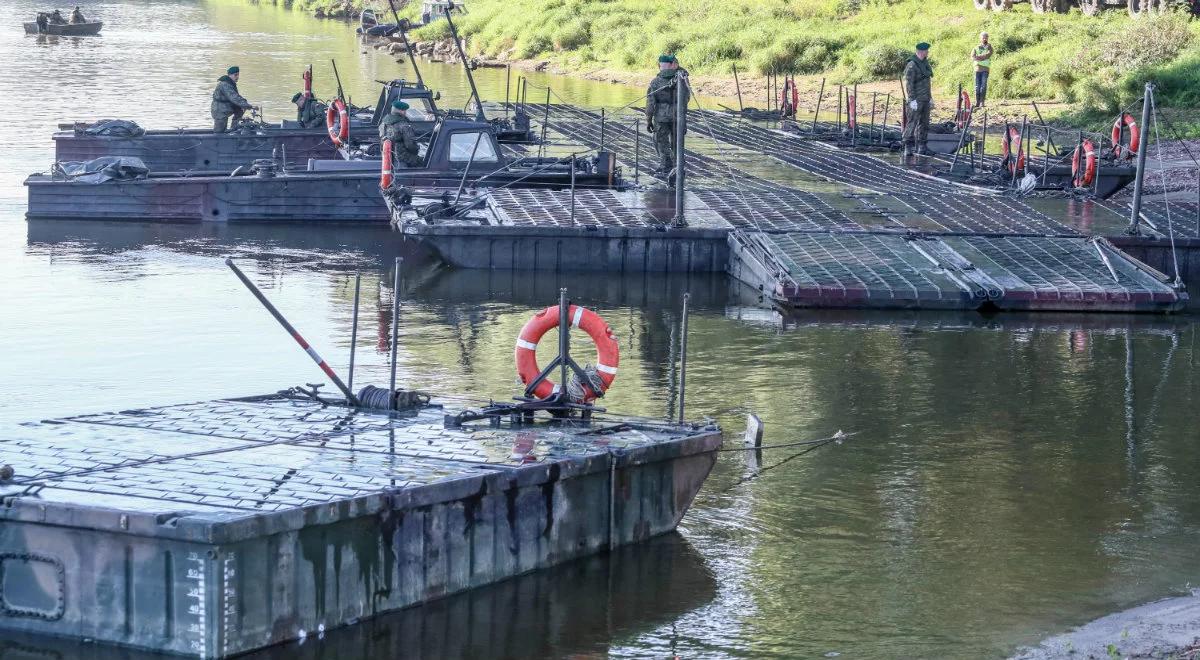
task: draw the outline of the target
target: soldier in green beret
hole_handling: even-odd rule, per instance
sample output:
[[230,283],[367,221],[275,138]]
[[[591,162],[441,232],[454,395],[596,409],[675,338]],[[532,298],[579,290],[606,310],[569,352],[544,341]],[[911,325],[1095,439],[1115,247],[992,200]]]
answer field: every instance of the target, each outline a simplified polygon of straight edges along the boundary
[[325,107],[320,103],[308,92],[298,92],[292,98],[292,103],[297,106],[297,122],[304,128],[315,128],[323,126],[325,119]]
[[656,149],[661,165],[654,173],[666,175],[675,167],[677,96],[677,85],[683,84],[682,97],[685,108],[690,97],[690,91],[687,86],[687,73],[679,68],[676,56],[669,54],[665,54],[658,57],[659,67],[658,75],[650,82],[647,92],[645,113],[647,122],[647,131],[654,135]]
[[237,86],[240,70],[238,66],[232,66],[227,69],[227,74],[220,77],[212,95],[211,114],[214,121],[214,132],[221,133],[226,132],[229,128],[229,118],[234,117],[233,126],[237,125],[245,111],[252,108],[251,104],[239,93]]
[[392,140],[394,160],[409,167],[419,167],[423,165],[424,161],[419,152],[420,144],[407,114],[409,106],[406,102],[398,100],[393,102],[389,114],[382,119],[378,128],[381,142],[385,140]]
[[907,112],[903,135],[905,146],[914,145],[918,154],[925,153],[932,102],[931,88],[932,68],[928,61],[929,43],[921,42],[916,45],[915,54],[909,58],[904,69],[903,75],[907,97]]

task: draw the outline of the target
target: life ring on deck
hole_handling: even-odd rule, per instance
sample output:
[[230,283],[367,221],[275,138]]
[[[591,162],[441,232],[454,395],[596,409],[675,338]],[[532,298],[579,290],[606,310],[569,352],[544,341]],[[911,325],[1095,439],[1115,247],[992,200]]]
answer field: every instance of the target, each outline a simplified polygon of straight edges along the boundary
[[[1010,126],[1002,137],[1001,144],[1001,153],[1007,168],[1010,172],[1014,174],[1019,171],[1023,171],[1025,167],[1025,155],[1023,150],[1024,146],[1020,130],[1014,126]],[[1013,152],[1012,145],[1015,140],[1016,146],[1016,155],[1013,157]]]
[[1075,149],[1072,160],[1072,182],[1076,188],[1085,188],[1091,185],[1095,180],[1097,165],[1097,157],[1094,143],[1088,139],[1084,139],[1082,143]]
[[381,189],[387,189],[392,185],[393,179],[393,166],[392,162],[393,144],[390,139],[385,139],[381,145],[381,175],[379,184]]
[[960,106],[955,120],[957,127],[961,130],[965,129],[967,122],[973,111],[970,102],[969,94],[966,90],[962,90],[960,96]]
[[798,89],[793,79],[787,78],[783,89],[780,94],[780,101],[781,115],[787,117],[795,117],[798,109]]
[[344,101],[339,98],[335,98],[330,104],[326,111],[326,122],[328,133],[335,146],[341,147],[345,145],[348,140],[349,134],[349,123],[348,110]]
[[[1131,113],[1123,112],[1115,121],[1112,127],[1111,135],[1113,155],[1121,158],[1123,150],[1125,158],[1131,158],[1137,154],[1140,144],[1140,135],[1136,120]],[[1129,144],[1126,148],[1122,141],[1122,135],[1124,127],[1128,127],[1130,136]]]
[[[585,331],[596,345],[598,356],[595,368],[600,380],[599,391],[594,390],[589,383],[583,384],[583,403],[590,403],[604,394],[615,379],[619,362],[619,346],[608,324],[593,311],[576,305],[569,305],[568,316],[571,326]],[[539,376],[541,369],[537,363],[536,350],[538,342],[550,330],[559,326],[559,306],[555,305],[541,310],[524,325],[516,342],[515,359],[519,376],[523,384],[527,386]],[[560,390],[560,385],[544,378],[531,393],[538,399],[546,399]]]

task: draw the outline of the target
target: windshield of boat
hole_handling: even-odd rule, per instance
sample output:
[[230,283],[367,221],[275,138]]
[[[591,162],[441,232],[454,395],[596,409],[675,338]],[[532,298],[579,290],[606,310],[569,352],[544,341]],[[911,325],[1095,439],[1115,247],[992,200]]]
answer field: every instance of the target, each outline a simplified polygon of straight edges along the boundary
[[[480,131],[465,131],[452,134],[450,140],[450,149],[449,158],[450,162],[470,162],[474,151],[474,162],[498,162],[498,154],[493,144],[491,135]],[[478,147],[474,146],[478,140]]]
[[425,97],[409,97],[404,99],[408,106],[407,115],[411,121],[435,121],[436,117],[429,99]]

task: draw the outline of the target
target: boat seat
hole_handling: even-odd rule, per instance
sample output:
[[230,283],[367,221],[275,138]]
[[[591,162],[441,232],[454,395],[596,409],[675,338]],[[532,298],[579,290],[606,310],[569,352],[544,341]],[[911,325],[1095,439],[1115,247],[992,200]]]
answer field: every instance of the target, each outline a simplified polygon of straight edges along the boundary
[[365,160],[318,159],[308,159],[307,171],[314,172],[346,172],[369,171],[377,171],[381,168],[379,161]]

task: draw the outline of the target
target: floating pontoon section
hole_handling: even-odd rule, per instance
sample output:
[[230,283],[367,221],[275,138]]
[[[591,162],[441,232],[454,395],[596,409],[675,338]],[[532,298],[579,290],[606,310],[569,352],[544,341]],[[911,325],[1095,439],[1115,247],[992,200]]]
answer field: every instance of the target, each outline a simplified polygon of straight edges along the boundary
[[513,424],[506,418],[456,426],[444,422],[449,411],[435,405],[391,414],[360,412],[277,395],[80,416],[21,426],[0,440],[0,453],[17,474],[0,485],[0,629],[95,640],[203,658],[225,657],[294,639],[668,531],[679,521],[714,463],[719,428],[611,418],[580,424]]

